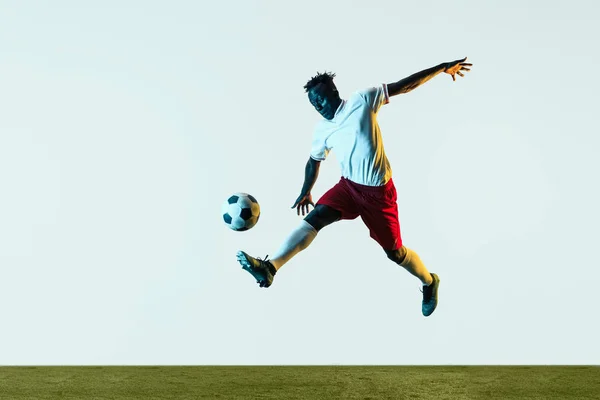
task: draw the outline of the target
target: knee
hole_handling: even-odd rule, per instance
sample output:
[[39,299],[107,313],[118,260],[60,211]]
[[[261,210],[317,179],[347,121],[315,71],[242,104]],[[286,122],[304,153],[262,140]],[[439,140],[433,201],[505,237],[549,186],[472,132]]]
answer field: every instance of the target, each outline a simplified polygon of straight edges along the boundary
[[398,264],[400,264],[405,260],[407,252],[405,247],[403,246],[395,250],[385,250],[387,257],[394,262]]
[[319,204],[303,219],[308,223],[318,232],[324,227],[340,219],[341,213],[336,210],[324,205]]
[[321,230],[325,225],[320,214],[319,206],[318,206],[312,210],[304,219],[307,223],[311,225],[317,232]]

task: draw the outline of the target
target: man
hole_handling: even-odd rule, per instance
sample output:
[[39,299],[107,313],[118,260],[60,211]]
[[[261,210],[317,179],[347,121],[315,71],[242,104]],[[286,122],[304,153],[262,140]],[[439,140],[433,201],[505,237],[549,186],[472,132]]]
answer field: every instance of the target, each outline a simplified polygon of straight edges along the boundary
[[[287,238],[271,260],[255,258],[242,251],[237,252],[238,261],[256,280],[260,287],[270,287],[277,271],[297,253],[307,248],[322,228],[340,220],[351,220],[360,216],[370,232],[370,236],[380,244],[389,259],[403,267],[423,283],[422,313],[425,317],[431,315],[437,306],[438,298],[439,276],[429,272],[417,254],[412,250],[403,245],[398,217],[397,196],[390,165],[385,153],[380,130],[376,117],[381,106],[389,102],[390,97],[409,92],[442,72],[449,74],[454,81],[472,66],[465,59],[440,64],[395,82],[356,92],[347,100],[341,99],[333,80],[335,73],[319,73],[308,81],[304,87],[310,102],[323,118],[314,131],[310,156],[305,168],[305,180],[299,196],[292,207],[304,216],[312,205],[313,209]],[[335,151],[342,172],[340,181],[322,196],[315,205],[312,199],[311,191],[317,178],[321,162],[326,159],[331,150]]]

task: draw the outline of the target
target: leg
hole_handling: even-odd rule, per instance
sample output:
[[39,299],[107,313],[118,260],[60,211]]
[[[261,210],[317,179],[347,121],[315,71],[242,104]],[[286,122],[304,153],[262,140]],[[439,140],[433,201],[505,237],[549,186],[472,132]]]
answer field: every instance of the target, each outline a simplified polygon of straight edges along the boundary
[[403,246],[395,250],[384,250],[388,258],[404,268],[414,276],[421,280],[424,286],[430,285],[433,281],[432,276],[423,263],[417,253],[410,249],[404,246]]
[[352,219],[358,216],[355,210],[355,205],[342,184],[338,183],[327,192],[323,196],[317,203],[315,208],[308,214],[296,229],[291,232],[271,260],[263,260],[254,258],[242,251],[238,251],[237,258],[243,268],[253,275],[261,287],[268,287],[272,284],[273,278],[277,271],[294,256],[308,247],[315,238],[319,230],[328,225],[341,219]]
[[438,291],[440,280],[437,275],[428,271],[423,263],[417,253],[406,247],[403,246],[395,250],[385,250],[389,259],[402,266],[413,275],[420,279],[423,284],[423,289],[422,312],[425,317],[431,315],[436,308],[438,303]]
[[369,228],[371,237],[379,243],[386,253],[389,259],[402,266],[414,276],[421,280],[424,285],[428,285],[432,283],[432,278],[417,254],[413,251],[405,247],[402,242],[398,212],[397,199],[397,193],[393,182],[391,181],[378,191],[373,191],[364,195],[366,201],[362,204],[361,217],[368,228]]
[[361,217],[369,229],[372,238],[376,240],[385,251],[389,259],[402,266],[409,272],[423,283],[423,290],[422,313],[426,316],[431,315],[437,306],[438,299],[437,294],[439,279],[436,274],[431,274],[422,262],[420,258],[415,252],[403,245],[401,235],[397,207],[397,196],[393,182],[389,182],[379,193],[364,194],[366,201],[362,204]]
[[278,270],[293,257],[302,250],[306,249],[315,238],[318,232],[324,227],[340,219],[341,217],[341,212],[329,206],[321,204],[317,204],[313,210],[309,213],[295,230],[291,232],[277,252],[270,261],[274,268]]
[[341,219],[342,215],[340,211],[329,206],[322,204],[317,204],[315,208],[303,219],[314,228],[317,232],[326,226]]
[[314,239],[319,231],[323,228],[341,219],[352,219],[358,216],[356,206],[345,185],[340,181],[324,194],[317,202],[315,207],[304,219],[299,227],[291,233],[275,255],[271,261],[275,269],[278,270],[295,255],[306,248]]

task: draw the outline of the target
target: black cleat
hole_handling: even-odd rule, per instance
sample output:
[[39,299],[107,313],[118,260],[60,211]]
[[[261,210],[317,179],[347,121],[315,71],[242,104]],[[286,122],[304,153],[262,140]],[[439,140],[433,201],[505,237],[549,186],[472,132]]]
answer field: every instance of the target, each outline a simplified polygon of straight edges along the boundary
[[260,287],[268,288],[272,284],[275,273],[276,275],[276,270],[269,260],[267,260],[268,256],[263,260],[259,258],[255,258],[242,251],[238,251],[237,256],[237,261],[241,264],[243,269],[249,272],[256,280]]
[[438,303],[438,290],[440,282],[439,278],[436,274],[432,273],[431,274],[433,281],[430,286],[423,286],[423,291],[422,312],[424,316],[428,316],[432,314],[436,308]]

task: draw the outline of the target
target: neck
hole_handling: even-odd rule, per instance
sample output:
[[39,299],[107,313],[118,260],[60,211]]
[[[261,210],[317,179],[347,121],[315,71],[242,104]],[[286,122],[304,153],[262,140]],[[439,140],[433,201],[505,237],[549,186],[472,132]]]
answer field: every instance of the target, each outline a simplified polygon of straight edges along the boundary
[[338,97],[333,103],[335,110],[337,110],[342,102],[341,98]]

